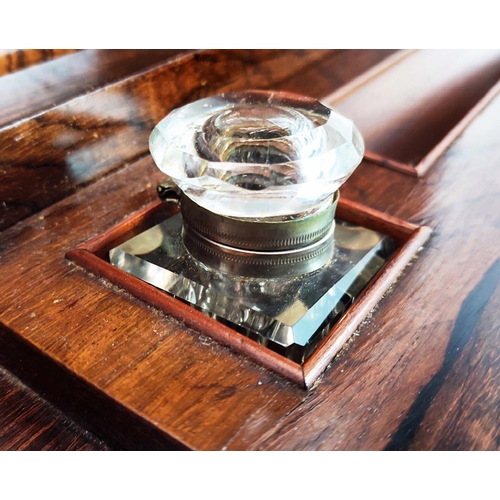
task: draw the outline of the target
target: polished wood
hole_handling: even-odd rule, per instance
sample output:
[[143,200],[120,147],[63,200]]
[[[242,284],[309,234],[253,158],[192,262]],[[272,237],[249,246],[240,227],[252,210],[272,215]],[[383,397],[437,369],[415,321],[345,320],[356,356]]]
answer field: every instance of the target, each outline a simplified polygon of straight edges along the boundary
[[46,62],[59,57],[65,55],[75,52],[75,49],[0,49],[0,76],[15,72],[22,69],[41,63]]
[[[141,420],[153,422],[159,439],[164,435],[165,423],[184,422],[179,430],[169,434],[175,443],[187,443],[190,448],[212,447],[202,431],[193,443],[186,432],[196,420],[203,429],[208,410],[196,406],[195,401],[213,401],[208,420],[223,431],[215,437],[220,447],[240,425],[242,416],[254,414],[255,408],[246,404],[247,400],[271,413],[285,411],[302,399],[303,390],[255,364],[246,357],[242,356],[186,327],[110,284],[77,269],[64,258],[65,253],[108,228],[156,198],[155,184],[164,178],[150,158],[144,158],[106,178],[109,182],[98,182],[63,200],[26,223],[34,239],[29,243],[19,231],[22,223],[3,233],[2,242],[2,272],[0,285],[6,292],[0,299],[1,321],[12,333],[8,338],[11,345],[15,342],[14,334],[23,331],[22,340],[55,364],[64,366],[65,372],[57,376],[61,380],[75,375],[98,395],[119,403],[122,408],[132,408]],[[6,281],[16,269],[16,288],[6,291]],[[18,259],[25,251],[30,257],[30,264],[20,269]],[[20,286],[27,291],[13,304],[9,298]],[[71,391],[65,396],[70,400],[80,397],[80,392]],[[151,400],[150,383],[160,383],[154,391],[157,395]],[[119,444],[124,447],[131,445],[122,437],[129,434],[122,431]],[[283,402],[281,395],[284,389],[293,399]],[[176,408],[182,409],[185,414],[180,420]],[[33,243],[39,250],[34,255]],[[149,411],[155,407],[159,414]]]
[[393,238],[398,247],[384,267],[374,278],[363,293],[349,309],[346,315],[331,330],[315,350],[313,355],[302,364],[291,361],[215,320],[194,309],[189,305],[171,296],[151,285],[110,264],[108,256],[109,250],[162,220],[158,215],[163,212],[163,220],[174,214],[159,199],[111,229],[66,254],[66,258],[85,268],[95,275],[106,279],[143,300],[198,331],[250,358],[266,368],[270,369],[305,388],[311,388],[328,364],[342,347],[396,279],[408,263],[427,240],[430,234],[430,228],[416,226],[340,198],[337,210],[337,217],[344,221],[353,223],[385,234]]
[[[327,97],[325,101],[335,106],[342,113],[353,118],[363,135],[367,149],[365,157],[384,166],[418,176],[423,176],[465,128],[500,91],[500,50],[458,50],[454,51],[424,50],[419,51],[404,51],[397,53]],[[389,87],[394,90],[390,94],[385,90]]]
[[397,250],[353,305],[304,364],[303,369],[305,386],[311,388],[336,354],[340,351],[361,324],[376,306],[390,287],[394,285],[398,277],[408,264],[423,247],[429,238],[431,232],[430,228],[416,226],[352,202],[340,200],[336,217],[386,234],[394,239],[398,246]]
[[385,65],[385,61],[392,61],[393,57],[401,57],[401,51],[386,49],[368,50],[355,49],[351,50],[336,50],[307,69],[299,73],[295,73],[280,83],[280,89],[313,97],[318,99],[322,99],[332,93],[334,89],[345,90],[347,85],[361,77],[364,81],[374,67],[378,69]]
[[8,227],[73,192],[78,188],[147,153],[149,133],[156,123],[174,108],[190,100],[226,90],[252,87],[263,88],[272,86],[327,56],[329,51],[285,50],[206,50],[174,59],[151,70],[125,79],[89,94],[84,98],[74,98],[29,120],[22,121],[0,130],[0,170],[3,176],[0,186],[0,205],[4,206],[0,216],[0,229]]
[[[66,414],[114,446],[129,449],[188,448],[193,449],[296,450],[464,449],[499,450],[499,423],[500,349],[498,344],[500,285],[500,187],[498,173],[500,150],[497,131],[500,126],[500,97],[494,97],[421,179],[364,161],[343,187],[341,197],[433,231],[431,239],[328,367],[309,392],[137,299],[121,289],[65,261],[64,254],[116,225],[155,200],[154,186],[165,179],[147,156],[130,162],[0,233],[0,311],[2,364],[48,396]],[[188,102],[192,88],[182,97]]]
[[[150,422],[140,417],[109,396],[97,390],[75,374],[70,372],[64,365],[49,358],[34,345],[3,325],[0,325],[0,363],[11,378],[16,377],[29,387],[32,393],[40,394],[44,400],[51,401],[50,405],[37,403],[34,405],[44,413],[38,418],[32,418],[32,414],[25,415],[21,410],[19,413],[7,411],[7,401],[4,416],[4,427],[17,426],[21,434],[17,439],[16,450],[30,445],[37,449],[43,449],[42,440],[31,444],[31,435],[44,432],[46,419],[55,419],[57,426],[61,413],[66,417],[66,421],[78,422],[78,433],[75,437],[79,442],[79,435],[93,437],[109,449],[161,450],[186,449],[184,444],[162,433]],[[60,442],[66,439],[65,433],[61,431],[61,436],[55,437],[50,446],[54,448],[65,445]],[[0,443],[0,450],[10,446],[8,433]],[[11,387],[7,382],[6,393],[11,393]],[[28,428],[24,424],[26,420],[32,425]],[[31,401],[24,401],[27,409]]]
[[0,367],[0,450],[40,450],[55,451],[59,450],[70,451],[109,450],[107,444],[97,438],[74,422],[59,410],[45,400],[4,369]]
[[21,119],[32,117],[66,102],[71,99],[99,89],[107,85],[156,65],[174,60],[176,56],[186,52],[179,50],[147,50],[125,49],[123,50],[84,50],[41,64],[29,68],[23,71],[0,78],[0,129]]

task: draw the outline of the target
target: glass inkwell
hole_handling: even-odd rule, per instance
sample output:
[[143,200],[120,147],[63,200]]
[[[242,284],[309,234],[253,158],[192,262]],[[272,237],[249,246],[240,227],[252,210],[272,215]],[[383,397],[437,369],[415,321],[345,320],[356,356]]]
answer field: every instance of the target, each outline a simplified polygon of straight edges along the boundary
[[394,241],[384,234],[335,218],[340,187],[362,160],[364,149],[363,140],[352,122],[317,100],[283,92],[249,91],[229,93],[203,99],[174,110],[155,127],[150,138],[150,150],[156,164],[169,178],[157,189],[163,202],[177,204],[181,209],[174,215],[111,250],[109,256],[112,264],[171,295],[271,350],[299,364],[304,362],[365,289],[394,251]]

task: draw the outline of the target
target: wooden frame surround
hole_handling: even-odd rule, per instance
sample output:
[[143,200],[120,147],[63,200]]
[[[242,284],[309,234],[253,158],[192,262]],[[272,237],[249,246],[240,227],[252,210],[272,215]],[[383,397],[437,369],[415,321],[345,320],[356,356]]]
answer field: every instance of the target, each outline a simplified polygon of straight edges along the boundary
[[430,229],[414,225],[341,198],[337,210],[337,218],[386,234],[393,238],[397,246],[396,251],[344,316],[327,335],[312,355],[301,365],[285,358],[202,313],[190,306],[132,275],[110,264],[107,255],[110,249],[155,223],[158,215],[165,211],[164,204],[159,201],[152,203],[109,230],[66,254],[67,258],[98,276],[103,277],[141,299],[183,322],[188,326],[248,357],[305,388],[311,388],[334,357],[341,349],[365,318],[381,299],[406,266],[430,236]]

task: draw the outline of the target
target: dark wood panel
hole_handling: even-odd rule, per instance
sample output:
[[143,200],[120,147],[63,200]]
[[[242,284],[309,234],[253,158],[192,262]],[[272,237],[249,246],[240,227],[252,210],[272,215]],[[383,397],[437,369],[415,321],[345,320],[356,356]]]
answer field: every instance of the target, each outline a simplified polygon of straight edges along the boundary
[[0,127],[4,127],[18,120],[33,116],[65,102],[70,99],[98,89],[106,85],[170,59],[186,51],[176,50],[148,50],[126,49],[124,50],[85,50],[39,65],[30,68],[23,71],[0,78]]
[[46,62],[59,57],[65,55],[75,52],[75,49],[0,49],[0,76],[4,75],[41,63]]
[[[105,436],[104,442],[110,449],[121,450],[170,450],[187,449],[186,445],[159,431],[153,423],[137,415],[111,397],[105,394],[52,358],[48,357],[33,344],[20,337],[8,328],[0,324],[0,362],[4,368],[24,382],[33,391],[56,407],[58,412],[101,439]],[[41,418],[23,431],[16,440],[16,447],[21,448],[32,439],[30,433],[38,433],[38,425],[45,421]],[[46,408],[49,417],[55,415],[52,406]],[[24,418],[21,411],[19,419]]]
[[98,450],[108,450],[108,445],[82,428],[46,401],[40,397],[7,371],[0,367],[0,450],[48,450],[52,451],[61,450],[67,451]]
[[[21,335],[22,339],[94,389],[96,402],[100,393],[134,411],[141,418],[153,423],[161,438],[166,429],[173,440],[197,449],[220,449],[245,427],[246,419],[256,433],[254,417],[263,419],[262,424],[271,416],[281,417],[304,397],[304,390],[267,371],[244,357],[191,330],[118,289],[76,268],[64,258],[66,252],[113,225],[135,210],[156,198],[155,183],[165,178],[149,158],[144,158],[52,206],[41,214],[2,233],[0,239],[2,270],[0,286],[5,292],[0,298],[0,320],[10,331]],[[21,255],[27,256],[29,263],[20,262]],[[75,399],[77,394],[68,393],[68,399]]]
[[500,238],[500,187],[497,169],[500,158],[500,149],[495,132],[500,124],[500,97],[476,119],[425,178],[418,180],[364,163],[346,184],[343,194],[403,218],[431,226],[435,230],[429,246],[414,263],[411,274],[403,275],[398,285],[366,324],[349,350],[340,357],[308,400],[270,430],[253,447],[260,449],[437,449],[444,447],[456,449],[499,449],[500,437],[498,423],[498,367],[499,345],[493,345],[498,334],[498,265]]
[[328,55],[327,51],[279,50],[227,50],[223,51],[207,51],[188,55],[170,63],[89,94],[85,99],[75,99],[33,118],[0,131],[0,170],[2,177],[0,188],[0,229],[8,226],[64,197],[78,187],[94,180],[127,162],[132,161],[148,151],[148,137],[154,125],[172,109],[189,101],[214,93],[226,90],[252,87],[261,88],[275,85],[295,72],[299,72]]
[[[393,448],[410,447],[410,449],[439,450],[498,450],[500,446],[500,357],[499,347],[500,343],[500,258],[484,273],[477,285],[462,303],[455,323],[441,368],[425,386],[405,418],[406,426],[400,426],[402,431],[391,440]],[[414,439],[408,444],[408,434],[414,435]],[[416,428],[415,421],[421,421],[420,427]],[[429,398],[435,398],[430,405]]]
[[406,56],[398,59],[396,63],[391,65],[382,64],[383,70],[374,75],[371,71],[366,78],[349,84],[325,99],[342,113],[354,120],[364,137],[367,150],[366,157],[385,165],[422,176],[468,122],[467,115],[477,113],[500,89],[495,87],[500,78],[500,50],[423,50],[405,52]]
[[319,62],[307,70],[295,73],[288,79],[280,84],[280,88],[284,90],[310,96],[319,99],[325,98],[325,96],[347,84],[351,81],[396,52],[398,50],[379,49],[373,50],[357,49],[355,50],[342,50],[334,51],[330,56]]
[[[500,98],[496,99],[477,117],[422,180],[364,162],[342,188],[342,196],[413,223],[434,228],[430,242],[355,335],[348,347],[332,362],[313,391],[306,392],[148,306],[102,280],[75,269],[63,259],[65,252],[117,223],[155,198],[154,185],[164,178],[147,157],[115,172],[0,234],[0,320],[15,336],[75,377],[90,390],[88,403],[93,411],[100,407],[98,394],[104,394],[157,431],[196,449],[499,449],[498,402],[498,306],[499,302],[498,265],[500,242],[500,185],[497,173],[500,156],[497,132],[500,126]],[[71,383],[61,398],[72,403]],[[53,379],[45,378],[44,386],[55,386]]]

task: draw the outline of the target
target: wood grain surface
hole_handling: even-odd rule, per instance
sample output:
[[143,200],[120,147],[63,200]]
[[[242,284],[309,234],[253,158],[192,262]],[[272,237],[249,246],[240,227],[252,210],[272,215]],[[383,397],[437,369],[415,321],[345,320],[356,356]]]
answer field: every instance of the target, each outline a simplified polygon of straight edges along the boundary
[[[0,315],[3,364],[20,376],[43,363],[44,367],[25,379],[42,388],[73,419],[113,446],[130,449],[178,447],[205,450],[394,450],[453,449],[496,450],[500,449],[499,414],[500,353],[499,337],[500,265],[500,148],[497,131],[500,126],[500,97],[496,98],[482,111],[421,180],[364,161],[341,190],[341,196],[418,225],[431,226],[433,234],[429,242],[331,364],[311,391],[307,392],[106,282],[67,262],[63,254],[117,224],[155,199],[154,185],[165,178],[146,155],[0,233]],[[285,77],[282,85],[308,86],[298,78],[295,84]],[[195,87],[182,94],[182,100],[198,94]],[[135,421],[140,431],[130,437]]]
[[384,61],[390,56],[395,56],[399,51],[388,49],[367,50],[363,49],[354,49],[352,50],[340,50],[334,51],[327,57],[301,72],[296,72],[280,84],[280,89],[313,97],[319,99],[323,99],[335,90],[340,90],[352,80],[360,77],[373,67]]
[[91,93],[84,98],[72,99],[29,120],[22,121],[0,130],[0,170],[2,177],[0,188],[0,203],[3,207],[0,217],[0,229],[5,228],[62,198],[76,189],[147,153],[149,135],[155,124],[175,107],[204,96],[230,89],[257,88],[270,87],[293,74],[301,71],[328,55],[328,51],[282,50],[206,50],[185,56]]
[[[22,331],[25,340],[89,384],[119,401],[125,391],[129,396],[122,402],[125,407],[133,406],[136,413],[150,421],[161,431],[167,421],[181,426],[171,437],[182,444],[195,425],[197,437],[190,447],[199,448],[211,447],[203,431],[205,418],[224,432],[214,435],[220,449],[241,424],[240,418],[247,418],[262,406],[266,415],[288,408],[303,396],[303,390],[288,382],[275,383],[277,377],[243,357],[186,328],[182,324],[160,314],[138,300],[77,269],[64,258],[64,254],[85,240],[102,232],[112,220],[112,225],[157,196],[153,185],[164,177],[147,157],[108,177],[113,182],[98,182],[50,208],[29,224],[34,239],[25,240],[18,231],[22,224],[4,232],[0,285],[6,292],[0,305],[2,323],[13,332]],[[16,269],[16,289],[8,291],[3,286]],[[31,256],[29,265],[20,264],[17,258],[23,253],[22,248]],[[196,400],[210,403],[210,410],[193,405]],[[285,389],[293,398],[283,403],[281,395]],[[147,388],[150,383],[161,382],[153,393]],[[148,411],[154,407],[159,414],[151,418]],[[27,285],[26,293],[18,294],[19,287]],[[14,304],[9,298],[19,295]],[[76,216],[80,228],[75,230]],[[57,333],[52,327],[59,324]],[[20,325],[26,321],[32,326]],[[33,242],[38,250],[34,252]]]
[[[381,71],[374,76],[370,75],[336,91],[325,99],[342,113],[353,118],[366,141],[367,157],[385,165],[416,175],[423,175],[463,129],[469,120],[462,121],[468,114],[477,112],[475,108],[500,79],[500,50],[423,50],[406,52],[401,59],[396,56],[397,63],[388,65],[383,62]],[[455,134],[453,129],[462,122],[463,126]],[[497,92],[490,94],[484,106]],[[386,88],[393,88],[389,94]],[[433,151],[431,158],[425,158]]]
[[18,120],[23,119],[39,114],[67,101],[72,98],[78,97],[153,66],[172,59],[186,51],[176,50],[147,50],[126,49],[122,50],[83,50],[49,62],[31,67],[23,71],[0,78],[0,129]]
[[49,61],[59,57],[65,55],[75,52],[75,49],[0,49],[0,76],[6,75],[31,66]]
[[343,194],[403,218],[431,226],[435,231],[428,248],[415,262],[412,268],[360,332],[360,336],[304,404],[278,423],[252,448],[267,449],[499,449],[498,401],[500,377],[499,348],[492,345],[498,334],[498,277],[500,232],[500,180],[495,168],[500,160],[500,147],[493,131],[500,123],[500,99],[497,98],[470,126],[425,178],[417,180],[363,163],[345,186]]
[[47,402],[4,369],[0,367],[0,450],[46,450],[55,451],[59,450],[70,451],[107,450],[109,446],[75,423],[59,410]]

